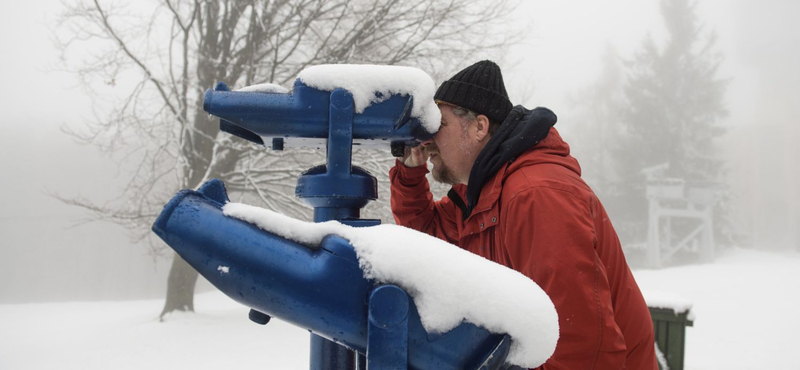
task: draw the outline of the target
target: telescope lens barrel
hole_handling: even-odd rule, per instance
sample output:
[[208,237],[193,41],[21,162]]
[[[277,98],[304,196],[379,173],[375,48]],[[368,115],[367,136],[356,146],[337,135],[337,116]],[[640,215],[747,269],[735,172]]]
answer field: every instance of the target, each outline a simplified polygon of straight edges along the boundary
[[[203,109],[210,114],[220,118],[220,130],[260,145],[271,143],[274,149],[279,150],[289,147],[309,147],[322,149],[326,146],[325,141],[329,137],[330,99],[332,92],[314,89],[297,80],[294,86],[294,90],[288,93],[271,93],[251,91],[231,91],[223,84],[218,85],[216,90],[207,90],[204,96]],[[401,95],[391,95],[359,112],[354,113],[352,131],[353,145],[362,148],[390,149],[396,157],[400,146],[413,145],[418,141],[427,139],[433,135],[428,133],[418,119],[411,117],[410,113],[414,102],[412,97]],[[275,145],[274,139],[281,139],[284,145]]]

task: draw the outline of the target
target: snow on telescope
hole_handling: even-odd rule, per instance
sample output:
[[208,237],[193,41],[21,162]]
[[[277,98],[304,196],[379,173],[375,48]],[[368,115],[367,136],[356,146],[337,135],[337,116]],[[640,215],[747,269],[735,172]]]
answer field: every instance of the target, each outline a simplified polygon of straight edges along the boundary
[[[211,180],[197,190],[183,190],[170,201],[153,225],[153,231],[211,283],[231,298],[269,317],[275,317],[366,355],[371,369],[506,370],[511,364],[527,367],[538,367],[553,353],[558,336],[558,318],[553,304],[541,288],[524,275],[428,235],[395,225],[353,228],[337,222],[308,223],[261,208],[231,202],[221,181]],[[402,287],[410,296],[392,284]]]
[[429,138],[437,131],[440,120],[440,113],[433,100],[433,80],[426,74],[416,68],[389,66],[336,65],[325,65],[308,68],[299,74],[291,92],[283,92],[280,88],[264,89],[252,88],[232,91],[222,82],[214,90],[208,89],[205,94],[203,109],[210,114],[220,118],[220,130],[258,144],[269,145],[275,150],[281,150],[285,147],[301,147],[324,148],[329,134],[329,118],[331,111],[331,94],[334,90],[343,89],[353,96],[352,139],[354,148],[391,148],[394,156],[401,156],[405,147]]

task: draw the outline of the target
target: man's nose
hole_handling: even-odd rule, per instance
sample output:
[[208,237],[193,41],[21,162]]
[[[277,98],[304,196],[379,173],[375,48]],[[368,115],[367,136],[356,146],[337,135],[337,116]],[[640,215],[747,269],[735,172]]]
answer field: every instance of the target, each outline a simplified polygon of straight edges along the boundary
[[423,148],[432,145],[434,141],[434,136],[431,136],[430,138],[421,142],[420,144]]

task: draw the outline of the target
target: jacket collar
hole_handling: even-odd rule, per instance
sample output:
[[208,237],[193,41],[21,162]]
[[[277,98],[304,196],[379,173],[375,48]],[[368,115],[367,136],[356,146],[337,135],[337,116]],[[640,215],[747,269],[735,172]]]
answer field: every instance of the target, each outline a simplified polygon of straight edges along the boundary
[[514,107],[478,155],[469,174],[469,186],[467,187],[464,218],[470,215],[479,202],[482,189],[502,168],[506,167],[507,163],[536,145],[548,135],[549,131],[557,121],[557,117],[551,110],[541,107],[530,110],[518,105]]
[[[562,166],[580,175],[581,169],[576,159],[570,155],[569,145],[563,140],[555,128],[551,128],[548,136],[536,145],[502,166],[493,177],[488,180],[481,190],[478,202],[470,215],[465,221],[467,222],[476,215],[491,210],[498,202],[506,179],[518,170],[531,166],[548,163]],[[465,187],[457,189],[459,193],[463,198],[466,189]]]

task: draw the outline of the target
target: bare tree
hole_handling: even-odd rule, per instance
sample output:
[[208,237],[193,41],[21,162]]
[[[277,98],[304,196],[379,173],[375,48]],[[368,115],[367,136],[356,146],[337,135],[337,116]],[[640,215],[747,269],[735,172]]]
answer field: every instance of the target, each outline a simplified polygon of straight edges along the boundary
[[[126,226],[135,238],[147,241],[158,252],[165,247],[151,238],[149,228],[165,202],[180,188],[196,188],[210,178],[222,178],[234,198],[254,200],[269,208],[297,217],[308,217],[310,209],[292,195],[297,175],[311,163],[324,161],[317,152],[300,150],[272,153],[220,132],[217,122],[201,110],[203,91],[221,80],[234,87],[266,82],[288,86],[303,69],[310,65],[339,63],[400,64],[419,67],[438,77],[464,65],[464,61],[495,53],[510,44],[513,33],[507,31],[508,22],[502,22],[510,7],[506,1],[460,0],[166,0],[132,6],[117,2],[79,0],[68,5],[55,31],[66,67],[75,72],[96,104],[97,118],[83,130],[69,132],[83,142],[96,144],[118,157],[129,179],[117,198],[101,205],[79,197],[60,197],[65,202],[88,209],[95,219],[111,221]],[[167,299],[161,316],[174,310],[193,310],[193,293],[198,274],[175,254],[168,281]],[[386,154],[360,152],[355,160],[383,177],[393,160]],[[382,196],[382,203],[372,209],[388,215],[387,196]],[[107,102],[105,90],[114,85],[118,98]]]

